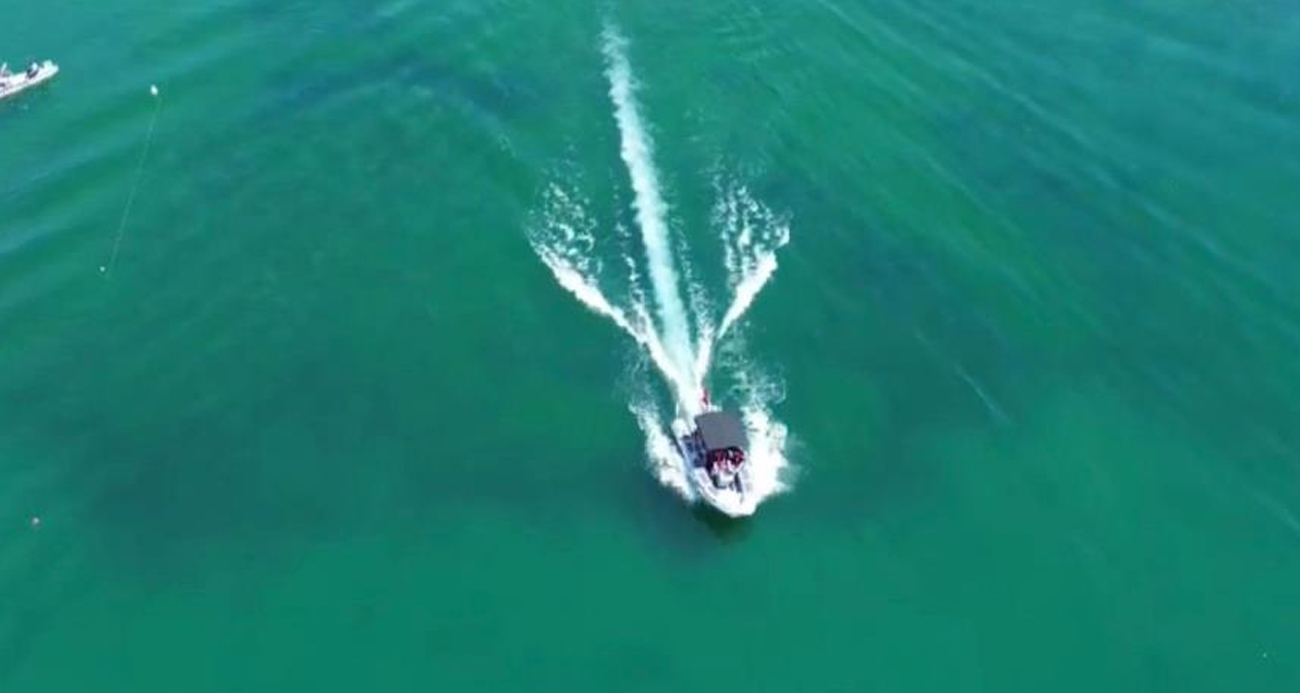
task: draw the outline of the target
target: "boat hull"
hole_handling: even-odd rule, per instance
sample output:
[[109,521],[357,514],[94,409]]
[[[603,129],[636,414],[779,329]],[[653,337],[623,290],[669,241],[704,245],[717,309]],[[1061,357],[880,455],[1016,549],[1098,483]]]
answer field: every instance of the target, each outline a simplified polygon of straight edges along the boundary
[[674,440],[687,465],[691,485],[697,496],[720,513],[735,518],[748,517],[755,512],[757,505],[752,489],[749,465],[743,465],[735,475],[735,483],[725,487],[718,487],[708,473],[704,454],[688,424],[680,421],[674,428]]
[[704,499],[711,507],[732,518],[741,518],[751,516],[756,511],[756,504],[751,493],[748,493],[748,472],[742,472],[737,475],[742,478],[740,491],[734,488],[720,488],[715,485],[705,469],[697,467],[691,467],[691,481],[700,498]]
[[0,79],[0,100],[6,99],[50,81],[59,73],[59,66],[50,61],[46,61],[40,65],[36,74],[30,77],[24,72],[13,74]]

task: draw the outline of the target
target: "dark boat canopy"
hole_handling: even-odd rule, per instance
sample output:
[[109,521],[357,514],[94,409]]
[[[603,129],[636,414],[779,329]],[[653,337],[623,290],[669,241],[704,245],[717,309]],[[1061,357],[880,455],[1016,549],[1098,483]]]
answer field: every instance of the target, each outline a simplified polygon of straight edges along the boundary
[[747,443],[745,431],[742,422],[735,415],[725,412],[708,412],[694,418],[698,433],[705,448],[709,451],[737,448],[744,449]]

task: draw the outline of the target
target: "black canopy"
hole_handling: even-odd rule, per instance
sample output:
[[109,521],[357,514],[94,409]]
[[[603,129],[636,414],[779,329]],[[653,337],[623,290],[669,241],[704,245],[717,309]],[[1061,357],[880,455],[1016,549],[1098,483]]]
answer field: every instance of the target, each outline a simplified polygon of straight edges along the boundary
[[710,451],[732,448],[744,449],[747,443],[745,431],[742,422],[735,415],[725,412],[708,412],[694,418],[700,436],[706,449]]

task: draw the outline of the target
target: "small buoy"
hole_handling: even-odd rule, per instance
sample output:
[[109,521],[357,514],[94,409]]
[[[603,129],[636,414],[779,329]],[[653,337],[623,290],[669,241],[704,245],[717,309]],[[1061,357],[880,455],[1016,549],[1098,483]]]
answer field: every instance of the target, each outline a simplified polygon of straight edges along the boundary
[[101,265],[100,267],[99,265],[99,270],[101,273],[105,273],[107,268],[103,265]]
[[155,97],[159,95],[159,91],[157,86],[155,85],[151,85],[150,90],[151,95]]
[[33,516],[30,521],[32,528],[36,528],[40,527],[41,523],[41,518],[38,516]]

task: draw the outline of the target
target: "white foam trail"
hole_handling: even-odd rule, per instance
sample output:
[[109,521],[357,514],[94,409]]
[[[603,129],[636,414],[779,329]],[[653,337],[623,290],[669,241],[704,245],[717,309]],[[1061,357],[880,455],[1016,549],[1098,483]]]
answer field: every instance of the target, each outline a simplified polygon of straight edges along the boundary
[[724,239],[724,261],[733,298],[717,329],[711,331],[708,339],[701,338],[697,351],[696,372],[702,375],[707,373],[713,355],[714,345],[725,337],[751,306],[758,295],[774,275],[778,267],[776,253],[789,242],[789,224],[752,198],[745,186],[729,186],[716,185],[719,197],[714,209],[713,222]]
[[574,295],[581,302],[593,311],[610,319],[625,332],[638,341],[642,340],[641,331],[635,328],[622,311],[612,306],[601,292],[577,270],[565,263],[564,259],[544,249],[538,249],[538,254],[551,271],[560,285]]
[[648,270],[659,313],[663,344],[675,367],[667,375],[674,380],[680,400],[686,403],[696,398],[692,390],[696,384],[686,311],[679,293],[679,281],[674,262],[669,231],[666,221],[667,207],[661,195],[657,173],[653,164],[653,147],[651,139],[643,123],[635,96],[631,69],[626,56],[626,40],[611,26],[605,30],[603,48],[608,65],[607,72],[621,143],[621,156],[628,170],[634,193],[634,208],[644,243],[648,262]]
[[[661,372],[671,372],[673,365],[653,331],[637,328],[622,311],[612,306],[596,286],[579,271],[565,262],[561,257],[544,248],[537,248],[536,252],[552,272],[558,283],[591,310],[610,319],[616,325],[643,347]],[[642,311],[638,311],[638,318],[647,319]]]
[[[537,255],[551,271],[557,282],[591,310],[608,318],[644,348],[658,368],[664,372],[672,372],[673,364],[652,327],[641,303],[634,304],[635,322],[623,311],[613,305],[598,288],[596,280],[600,267],[593,254],[595,222],[589,218],[582,203],[558,185],[551,185],[545,194],[546,208],[542,225],[533,231],[530,239]],[[634,299],[639,292],[634,284],[632,288]]]
[[694,502],[697,496],[689,480],[686,463],[672,440],[666,432],[666,427],[653,405],[647,402],[632,403],[629,407],[645,436],[647,460],[650,469],[660,483],[673,490],[684,499]]
[[[777,270],[776,252],[789,241],[789,225],[751,197],[744,185],[715,185],[718,195],[711,226],[722,241],[728,291],[732,298],[720,321],[712,321],[712,303],[703,285],[692,278],[689,264],[682,263],[683,276],[678,273],[650,141],[634,96],[634,79],[626,55],[626,42],[612,26],[605,31],[603,47],[623,158],[634,192],[634,208],[643,246],[649,286],[644,287],[627,227],[615,225],[628,285],[624,302],[611,301],[600,288],[603,269],[596,249],[598,224],[590,217],[586,200],[558,185],[550,186],[543,195],[542,220],[530,229],[529,240],[558,283],[591,310],[609,319],[642,347],[674,393],[675,412],[662,412],[651,393],[634,396],[629,406],[645,436],[648,465],[658,481],[691,502],[698,498],[688,475],[689,464],[674,445],[674,436],[686,435],[694,427],[690,419],[702,409],[700,395],[710,369],[724,372],[735,385],[725,398],[736,402],[750,440],[751,489],[758,501],[789,488],[790,467],[785,455],[788,429],[773,417],[770,406],[783,397],[779,384],[745,361],[737,337],[728,342],[726,363],[713,364],[715,348],[739,322]],[[679,291],[684,278],[690,312]],[[691,342],[691,327],[695,327],[696,343]],[[683,241],[678,252],[688,251]],[[651,308],[647,287],[655,303]]]
[[732,305],[724,316],[718,331],[718,336],[720,340],[749,308],[761,290],[776,272],[777,266],[775,251],[763,253],[757,260],[755,264],[734,289],[735,293]]

